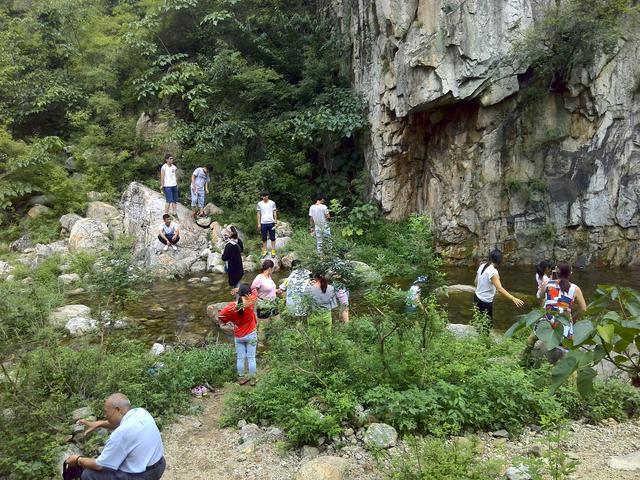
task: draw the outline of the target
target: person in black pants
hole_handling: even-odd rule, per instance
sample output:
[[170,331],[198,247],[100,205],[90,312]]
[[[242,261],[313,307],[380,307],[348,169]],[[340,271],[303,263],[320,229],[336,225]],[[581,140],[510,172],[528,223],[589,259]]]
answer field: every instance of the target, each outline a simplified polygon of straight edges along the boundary
[[524,302],[512,295],[502,286],[497,268],[502,263],[502,253],[496,249],[491,252],[488,261],[480,265],[476,273],[476,277],[474,282],[475,286],[474,305],[479,311],[488,317],[489,321],[489,329],[493,324],[493,301],[496,294],[498,292],[513,302],[518,309],[523,306]]
[[242,257],[243,247],[242,240],[238,238],[238,234],[237,229],[233,226],[229,228],[230,232],[221,258],[226,264],[226,270],[228,274],[228,281],[233,290],[237,288],[244,274]]

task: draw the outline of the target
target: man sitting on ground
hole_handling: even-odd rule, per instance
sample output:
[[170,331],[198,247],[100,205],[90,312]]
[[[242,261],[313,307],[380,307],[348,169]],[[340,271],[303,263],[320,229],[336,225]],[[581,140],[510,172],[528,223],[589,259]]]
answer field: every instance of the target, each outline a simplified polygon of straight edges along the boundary
[[163,455],[163,446],[160,433],[152,416],[144,408],[136,408],[132,409],[128,398],[120,393],[114,393],[107,398],[104,405],[105,420],[92,422],[85,420],[80,420],[87,428],[85,435],[98,428],[103,427],[113,430],[102,452],[98,458],[94,458],[72,455],[66,459],[66,463],[83,467],[82,480],[157,480],[161,478],[164,472],[166,464]]
[[167,251],[170,244],[174,251],[177,250],[177,244],[180,238],[180,234],[178,226],[176,223],[172,222],[171,216],[167,214],[163,214],[163,224],[161,228],[158,236],[158,240],[165,245],[162,251]]

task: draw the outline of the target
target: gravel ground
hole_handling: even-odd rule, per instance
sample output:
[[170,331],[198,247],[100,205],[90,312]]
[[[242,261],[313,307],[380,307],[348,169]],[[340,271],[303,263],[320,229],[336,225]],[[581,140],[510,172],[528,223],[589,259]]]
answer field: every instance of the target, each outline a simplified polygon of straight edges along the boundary
[[[243,442],[243,432],[238,428],[219,428],[224,395],[238,386],[228,386],[201,399],[193,399],[204,407],[202,415],[181,417],[174,423],[163,430],[167,466],[163,480],[244,480],[248,478],[259,480],[294,480],[297,472],[307,459],[301,458],[299,451],[285,450],[282,434],[277,428],[254,428],[256,438]],[[611,469],[608,464],[609,457],[626,454],[640,450],[640,421],[619,423],[611,419],[601,425],[596,426],[575,422],[570,425],[570,434],[563,444],[563,449],[573,459],[579,461],[578,470],[569,477],[576,480],[640,480],[640,472],[628,472]],[[485,447],[483,456],[504,459],[506,467],[513,465],[515,457],[529,455],[536,445],[543,445],[543,436],[539,433],[529,431],[512,442],[483,433],[479,438]],[[347,479],[352,480],[380,480],[384,477],[371,455],[358,444],[345,447],[336,452],[332,447],[322,453],[341,456],[349,460],[351,467]],[[393,450],[403,450],[402,446]]]
[[[567,453],[570,458],[579,462],[576,471],[568,478],[578,480],[640,480],[640,472],[620,471],[609,467],[609,459],[613,456],[625,455],[640,450],[640,422],[636,420],[622,423],[617,423],[613,418],[598,425],[591,425],[578,422],[572,423],[569,428],[569,434],[562,446],[563,451]],[[527,456],[536,445],[544,445],[542,434],[533,432],[528,432],[516,440],[505,442],[485,434],[481,437],[487,448],[485,455],[496,458],[513,459],[519,456]],[[514,464],[508,461],[507,466]]]
[[[177,422],[165,428],[163,435],[167,468],[162,480],[245,480],[249,478],[253,480],[293,480],[303,461],[297,451],[285,450],[279,436],[270,433],[273,429],[262,429],[264,438],[252,445],[243,443],[239,428],[220,428],[219,424],[221,415],[224,395],[234,388],[240,387],[228,386],[193,402],[201,402],[204,409],[202,415],[179,417]],[[381,480],[382,476],[376,469],[376,463],[364,449],[358,446],[349,446],[336,455],[350,459],[351,465],[349,480]]]

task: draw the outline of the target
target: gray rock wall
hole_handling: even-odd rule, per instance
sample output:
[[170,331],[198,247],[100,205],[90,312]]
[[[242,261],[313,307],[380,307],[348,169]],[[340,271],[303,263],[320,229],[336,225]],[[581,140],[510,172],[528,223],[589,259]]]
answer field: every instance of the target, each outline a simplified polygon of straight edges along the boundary
[[549,256],[584,264],[623,265],[640,263],[638,252],[640,179],[638,109],[634,92],[638,73],[639,43],[621,38],[617,52],[574,75],[567,93],[546,95],[533,102],[523,103],[522,75],[505,61],[517,36],[538,19],[545,0],[333,0],[332,6],[342,28],[351,40],[349,67],[354,86],[366,97],[372,130],[364,137],[365,156],[371,182],[371,193],[390,217],[399,218],[416,211],[432,216],[439,249],[452,263],[471,263],[495,245],[503,249],[512,263],[529,263]]

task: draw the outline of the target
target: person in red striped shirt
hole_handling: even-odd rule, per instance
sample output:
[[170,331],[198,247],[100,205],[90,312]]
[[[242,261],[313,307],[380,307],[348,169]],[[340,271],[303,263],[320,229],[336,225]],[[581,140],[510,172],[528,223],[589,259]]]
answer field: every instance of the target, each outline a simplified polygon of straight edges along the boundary
[[[234,332],[237,361],[238,383],[244,385],[249,382],[253,386],[256,382],[256,373],[257,369],[256,360],[256,353],[258,341],[257,330],[257,324],[255,310],[256,296],[248,285],[243,283],[238,287],[238,301],[227,304],[219,313],[218,318],[219,322],[226,324],[231,322],[234,326]],[[245,360],[248,365],[248,376],[245,376]]]

